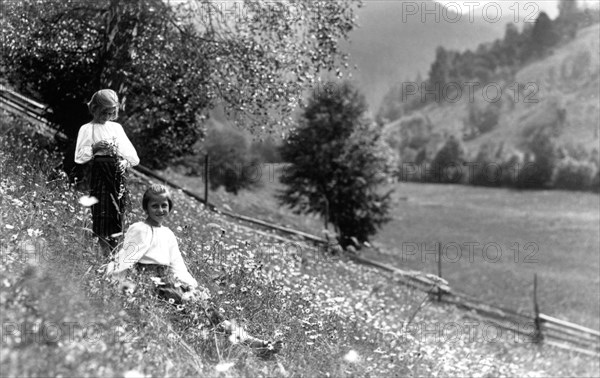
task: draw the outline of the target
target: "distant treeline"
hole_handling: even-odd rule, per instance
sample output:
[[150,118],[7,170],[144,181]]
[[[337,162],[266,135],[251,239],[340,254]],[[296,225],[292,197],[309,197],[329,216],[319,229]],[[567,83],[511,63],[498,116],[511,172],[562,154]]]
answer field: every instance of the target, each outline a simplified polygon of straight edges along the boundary
[[395,86],[386,94],[377,115],[378,123],[385,124],[426,106],[433,102],[451,102],[456,96],[456,91],[462,91],[468,83],[476,82],[482,85],[492,82],[509,82],[514,80],[515,73],[526,64],[550,54],[555,46],[570,41],[575,37],[578,30],[600,22],[600,11],[589,9],[578,9],[575,0],[560,0],[560,15],[553,21],[542,11],[533,24],[525,24],[520,32],[514,23],[507,24],[504,38],[490,43],[480,44],[475,51],[467,50],[463,52],[448,50],[442,46],[437,47],[435,60],[432,64],[426,80],[419,77],[412,81]]

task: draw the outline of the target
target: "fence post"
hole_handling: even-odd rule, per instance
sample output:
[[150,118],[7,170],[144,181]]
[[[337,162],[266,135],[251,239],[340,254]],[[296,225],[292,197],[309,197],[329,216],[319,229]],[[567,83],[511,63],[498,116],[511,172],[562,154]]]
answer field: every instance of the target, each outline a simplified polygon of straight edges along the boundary
[[539,343],[543,340],[543,336],[541,328],[541,320],[539,314],[539,308],[537,300],[537,273],[534,273],[533,292],[533,302],[535,319],[534,320],[535,329],[533,337],[533,343]]
[[208,205],[208,192],[209,172],[209,157],[208,152],[205,156],[204,169],[204,176],[205,180],[204,187],[204,201],[205,205]]
[[[438,242],[438,276],[441,280],[442,276],[442,271],[441,246],[441,242]],[[437,301],[440,302],[441,302],[442,295],[442,291],[440,287],[438,282],[437,295]]]

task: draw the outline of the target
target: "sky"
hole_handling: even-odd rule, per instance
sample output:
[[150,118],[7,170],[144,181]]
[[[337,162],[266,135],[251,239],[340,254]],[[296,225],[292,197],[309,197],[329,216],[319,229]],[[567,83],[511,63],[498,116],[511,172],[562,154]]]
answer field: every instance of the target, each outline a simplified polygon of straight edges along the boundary
[[[457,10],[464,14],[474,13],[476,15],[481,15],[484,11],[487,12],[489,17],[494,17],[497,10],[502,12],[503,15],[511,15],[516,18],[522,19],[526,17],[536,17],[539,12],[546,12],[550,18],[554,19],[558,14],[558,6],[559,0],[544,0],[540,1],[518,0],[497,0],[493,1],[487,0],[435,0],[439,3],[446,6],[450,9]],[[578,0],[579,7],[599,7],[600,0]]]

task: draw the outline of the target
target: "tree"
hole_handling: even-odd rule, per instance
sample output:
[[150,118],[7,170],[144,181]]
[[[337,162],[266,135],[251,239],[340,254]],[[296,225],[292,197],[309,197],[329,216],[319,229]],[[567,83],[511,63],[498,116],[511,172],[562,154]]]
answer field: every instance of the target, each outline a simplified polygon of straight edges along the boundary
[[450,53],[439,45],[436,50],[436,57],[430,68],[429,75],[429,80],[427,84],[429,88],[428,92],[435,93],[434,101],[438,102],[442,101],[441,97],[443,86],[450,81]]
[[427,179],[433,182],[440,183],[458,183],[462,178],[462,171],[461,167],[464,160],[464,148],[458,139],[453,136],[451,136],[437,153],[432,162],[432,175]]
[[318,72],[335,69],[340,76],[347,60],[338,47],[338,42],[346,38],[355,25],[353,9],[358,0],[341,0],[329,2],[300,1],[293,4],[276,2],[211,2],[147,0],[100,0],[93,2],[44,0],[6,1],[1,17],[3,41],[2,72],[6,72],[9,82],[18,89],[50,105],[54,111],[51,117],[73,139],[78,127],[89,119],[84,103],[98,88],[109,87],[117,90],[123,102],[124,110],[120,119],[134,140],[144,147],[141,159],[159,165],[187,153],[198,138],[204,135],[202,124],[211,108],[221,105],[239,125],[252,131],[275,132],[290,126],[292,112],[302,103],[302,90],[312,85]]
[[520,64],[519,59],[520,55],[519,51],[521,48],[521,36],[515,24],[511,23],[507,23],[505,29],[505,33],[502,45],[501,57],[504,64],[510,66],[514,66]]
[[559,38],[555,30],[551,20],[545,12],[541,12],[536,20],[536,21],[531,32],[531,48],[537,55],[541,55],[545,53],[558,42]]
[[387,216],[390,204],[390,191],[382,195],[379,191],[379,185],[385,182],[394,164],[390,160],[391,153],[382,141],[380,128],[365,116],[367,105],[363,95],[346,82],[337,93],[326,93],[321,96],[313,96],[301,116],[296,130],[285,142],[281,149],[282,158],[290,164],[281,176],[281,182],[287,186],[278,196],[281,203],[288,206],[298,213],[317,214],[325,219],[325,224],[332,223],[338,235],[338,241],[344,248],[352,243],[353,236],[361,243],[368,240],[382,224],[389,220]]
[[526,154],[525,161],[523,165],[519,167],[518,174],[515,186],[522,189],[532,189],[547,188],[551,187],[553,173],[560,157],[559,150],[557,146],[556,139],[553,135],[551,126],[547,125],[535,129],[525,142]]
[[573,15],[577,13],[578,11],[577,1],[575,0],[560,0],[558,5],[559,13],[559,17],[568,17]]

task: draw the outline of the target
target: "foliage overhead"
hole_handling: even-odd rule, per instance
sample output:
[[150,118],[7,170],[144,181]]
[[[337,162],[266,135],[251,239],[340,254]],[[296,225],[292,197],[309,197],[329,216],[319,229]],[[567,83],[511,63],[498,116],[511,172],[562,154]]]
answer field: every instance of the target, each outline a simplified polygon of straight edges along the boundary
[[325,92],[319,96],[313,96],[300,119],[298,128],[283,145],[281,150],[282,158],[291,165],[283,172],[280,181],[288,187],[279,195],[280,202],[292,208],[298,213],[310,213],[317,214],[324,218],[326,225],[330,223],[334,225],[341,245],[345,247],[352,244],[352,236],[362,243],[375,233],[377,228],[388,220],[387,214],[390,204],[390,193],[382,194],[378,193],[378,185],[385,183],[392,166],[390,159],[391,153],[381,138],[381,129],[365,116],[367,105],[363,95],[349,84],[345,83],[335,92]]
[[291,124],[291,114],[302,101],[302,92],[314,83],[318,73],[329,70],[342,77],[347,58],[338,48],[338,44],[355,27],[354,8],[361,5],[359,0],[276,2],[210,2],[146,0],[127,1],[101,0],[93,2],[44,0],[4,3],[1,19],[3,46],[2,73],[15,88],[46,102],[53,110],[53,119],[73,139],[79,126],[90,119],[84,104],[97,89],[108,87],[117,90],[125,108],[120,119],[140,149],[143,162],[156,166],[189,152],[195,141],[204,135],[202,124],[211,108],[221,105],[240,126],[255,132],[280,132]]

